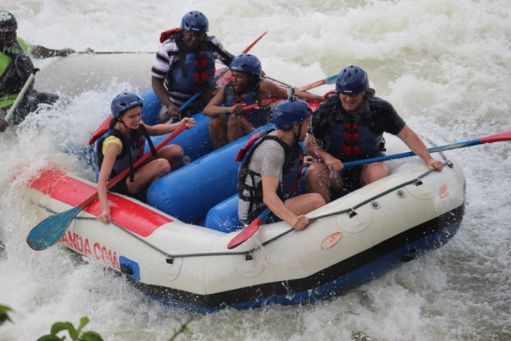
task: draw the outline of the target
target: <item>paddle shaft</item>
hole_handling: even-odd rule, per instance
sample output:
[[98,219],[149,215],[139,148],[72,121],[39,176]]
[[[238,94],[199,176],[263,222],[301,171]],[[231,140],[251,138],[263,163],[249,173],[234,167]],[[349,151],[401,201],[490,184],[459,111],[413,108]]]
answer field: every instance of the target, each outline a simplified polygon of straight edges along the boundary
[[[182,124],[182,125],[178,127],[175,131],[170,134],[164,139],[158,143],[155,147],[156,151],[160,149],[171,140],[181,132],[186,129],[186,124]],[[107,190],[112,187],[122,179],[129,174],[131,168],[126,168],[120,173],[107,183]],[[96,191],[95,193],[78,205],[83,210],[95,201],[98,197],[98,192]],[[135,169],[144,162],[152,156],[151,151],[150,150],[134,163],[133,168]]]
[[307,85],[303,86],[299,88],[295,89],[295,92],[304,92],[311,89],[325,84],[329,84],[336,80],[337,76],[338,75],[334,75],[325,79],[317,81]]
[[79,54],[95,54],[100,55],[105,54],[155,54],[155,52],[139,51],[141,52],[129,51],[101,51],[97,52],[92,50],[93,51],[81,51],[76,53]]
[[[208,88],[212,86],[228,71],[229,71],[229,67],[226,67],[216,75],[208,86],[207,88],[203,89],[196,93],[192,96],[184,103],[179,107],[180,112],[186,108],[186,107],[198,97],[204,93]],[[266,31],[244,50],[243,49],[242,53],[246,53],[249,52],[254,45],[267,34],[268,31]]]
[[33,69],[33,71],[25,83],[19,94],[17,96],[15,101],[10,108],[5,118],[5,121],[9,122],[9,121],[15,110],[17,106],[22,99],[25,93],[26,92],[39,69],[35,68],[37,69]]
[[[462,142],[450,144],[442,146],[433,147],[428,149],[429,153],[440,152],[455,149],[463,148],[477,145],[482,144],[502,141],[511,140],[511,130],[503,133],[491,136],[478,139],[470,140]],[[411,151],[409,152],[379,157],[370,159],[348,162],[344,163],[344,167],[349,167],[367,164],[367,163],[380,162],[414,156],[417,155]]]

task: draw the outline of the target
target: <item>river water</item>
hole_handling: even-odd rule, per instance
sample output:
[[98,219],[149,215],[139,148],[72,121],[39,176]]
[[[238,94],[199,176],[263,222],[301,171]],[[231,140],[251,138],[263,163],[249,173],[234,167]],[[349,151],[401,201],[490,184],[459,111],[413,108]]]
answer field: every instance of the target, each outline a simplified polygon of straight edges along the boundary
[[[460,163],[466,176],[466,214],[458,234],[445,246],[345,295],[312,305],[287,307],[273,306],[247,311],[228,310],[205,316],[197,316],[181,310],[162,306],[148,299],[118,277],[103,271],[100,265],[76,266],[65,251],[59,246],[40,252],[33,252],[25,242],[28,231],[41,220],[42,213],[23,200],[24,185],[29,177],[49,165],[55,165],[77,175],[92,178],[94,172],[72,154],[85,145],[91,133],[107,114],[110,100],[121,91],[141,92],[150,88],[151,55],[141,54],[131,62],[127,55],[118,55],[118,65],[103,63],[99,56],[77,56],[36,62],[42,70],[36,86],[58,92],[62,98],[55,107],[41,109],[39,115],[32,115],[20,126],[0,136],[0,238],[6,246],[0,260],[0,303],[13,307],[12,322],[0,326],[0,340],[33,340],[49,331],[55,321],[69,321],[76,325],[83,315],[92,320],[85,330],[96,330],[107,340],[168,340],[180,323],[191,316],[190,332],[180,336],[179,340],[414,340],[511,340],[511,223],[509,217],[511,202],[511,144],[502,142],[451,151],[446,154]],[[81,52],[89,47],[99,51],[157,51],[160,32],[179,25],[181,17],[189,10],[201,10],[210,19],[210,33],[219,37],[230,52],[237,53],[265,31],[270,31],[251,51],[259,57],[268,76],[297,87],[338,73],[345,65],[356,64],[368,71],[371,83],[379,96],[391,102],[411,127],[422,136],[441,144],[466,141],[510,130],[511,88],[511,3],[507,0],[396,0],[392,1],[308,0],[293,2],[280,0],[242,1],[234,0],[186,1],[186,8],[181,1],[91,0],[84,2],[65,0],[2,0],[2,8],[14,12],[19,22],[18,35],[32,43],[54,48],[69,47]],[[70,67],[72,58],[88,58],[83,65]],[[331,89],[331,85],[314,89],[315,93],[322,94]]]

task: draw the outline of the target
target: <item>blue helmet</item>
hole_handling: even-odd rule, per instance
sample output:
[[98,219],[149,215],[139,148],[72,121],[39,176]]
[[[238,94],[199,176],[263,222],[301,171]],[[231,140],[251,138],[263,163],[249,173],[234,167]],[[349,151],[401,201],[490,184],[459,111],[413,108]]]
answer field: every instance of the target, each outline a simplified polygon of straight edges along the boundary
[[123,93],[116,96],[113,100],[111,104],[111,112],[114,117],[118,117],[125,111],[129,109],[133,108],[137,106],[143,106],[143,102],[141,98],[135,94],[129,93]]
[[4,10],[0,10],[0,32],[9,32],[16,31],[17,29],[17,22],[13,14],[8,11]]
[[180,28],[186,30],[194,32],[207,32],[209,29],[209,24],[208,20],[205,15],[198,11],[192,11],[184,15],[182,19],[181,26]]
[[343,69],[339,74],[336,81],[336,88],[337,92],[346,95],[354,95],[367,90],[369,87],[369,82],[367,74],[363,69],[357,66],[348,66]]
[[229,67],[231,71],[246,72],[253,75],[260,76],[262,71],[261,63],[259,59],[255,56],[251,54],[240,54],[233,59]]
[[312,110],[308,104],[305,101],[297,99],[295,100],[288,99],[281,102],[274,108],[273,113],[273,121],[277,129],[289,130],[295,122],[302,122],[313,114]]

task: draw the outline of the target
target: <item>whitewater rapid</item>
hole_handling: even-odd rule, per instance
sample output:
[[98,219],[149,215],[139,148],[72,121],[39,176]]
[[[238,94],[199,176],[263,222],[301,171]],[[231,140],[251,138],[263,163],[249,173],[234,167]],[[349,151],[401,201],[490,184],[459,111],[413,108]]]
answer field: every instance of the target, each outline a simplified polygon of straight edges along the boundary
[[[251,51],[260,58],[266,75],[299,87],[338,73],[345,65],[363,66],[379,96],[389,101],[416,132],[440,145],[479,138],[510,130],[511,89],[511,4],[505,0],[450,0],[342,1],[306,0],[299,2],[218,0],[181,2],[175,1],[95,0],[79,3],[68,0],[2,0],[2,8],[11,11],[18,18],[18,35],[27,41],[52,48],[70,47],[76,50],[156,52],[160,32],[178,26],[183,15],[190,10],[201,10],[210,19],[210,34],[216,35],[231,53],[238,53],[265,31],[269,32]],[[36,86],[62,95],[56,106],[43,108],[17,128],[0,135],[0,237],[7,249],[0,259],[0,304],[11,306],[13,322],[0,326],[0,340],[34,340],[48,332],[55,321],[69,321],[76,325],[83,315],[92,320],[85,330],[96,330],[107,340],[166,340],[190,313],[155,303],[98,264],[76,265],[62,246],[39,252],[31,251],[24,239],[45,214],[23,199],[25,181],[51,164],[92,180],[94,171],[75,155],[106,115],[112,98],[122,91],[142,92],[150,88],[151,54],[118,55],[118,61],[108,64],[97,56],[70,56],[83,64],[70,69],[68,60],[57,58],[35,62],[42,70]],[[508,141],[447,152],[448,157],[456,159],[463,168],[467,181],[465,218],[457,235],[445,246],[343,296],[312,305],[284,307],[274,306],[245,311],[228,310],[205,316],[194,316],[189,333],[180,336],[180,340],[415,340],[511,340],[511,224],[509,219],[511,180],[511,146]],[[313,93],[324,94],[332,85],[315,89]]]

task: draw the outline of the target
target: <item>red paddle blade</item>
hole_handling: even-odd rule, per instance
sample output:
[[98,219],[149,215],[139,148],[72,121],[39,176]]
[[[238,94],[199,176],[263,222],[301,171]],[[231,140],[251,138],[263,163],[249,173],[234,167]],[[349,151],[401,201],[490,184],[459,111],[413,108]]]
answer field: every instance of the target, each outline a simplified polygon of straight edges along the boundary
[[262,223],[262,219],[261,218],[257,218],[248,226],[235,237],[230,241],[227,247],[228,249],[232,249],[238,246],[243,243],[247,240],[257,232],[261,223]]
[[496,135],[480,138],[481,143],[489,143],[502,141],[511,140],[511,131],[507,131]]

